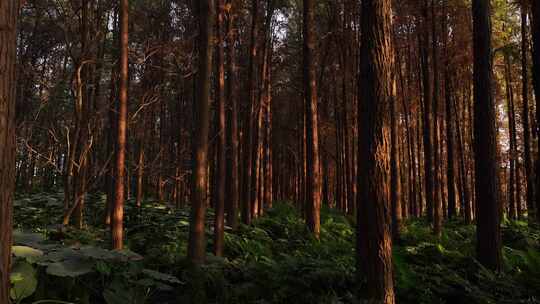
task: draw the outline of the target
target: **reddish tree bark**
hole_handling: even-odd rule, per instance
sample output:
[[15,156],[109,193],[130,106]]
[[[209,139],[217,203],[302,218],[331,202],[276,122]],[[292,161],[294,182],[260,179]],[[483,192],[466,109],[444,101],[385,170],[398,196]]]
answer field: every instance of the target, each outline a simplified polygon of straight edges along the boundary
[[114,195],[114,200],[111,219],[112,245],[113,249],[121,250],[123,247],[123,221],[126,172],[125,163],[127,139],[128,99],[128,84],[129,36],[129,0],[121,0],[120,5],[120,57],[119,66],[120,76],[118,113],[117,128],[116,167]]
[[358,109],[359,117],[358,121],[359,137],[358,152],[359,178],[358,183],[360,191],[358,196],[357,255],[360,267],[367,278],[369,300],[377,303],[394,304],[395,300],[393,281],[392,246],[389,207],[390,194],[389,190],[390,146],[390,116],[393,91],[393,65],[394,57],[391,36],[392,9],[390,0],[363,0],[362,6],[361,26],[362,30],[361,49],[360,82],[362,86],[362,98],[358,103]]
[[16,55],[17,23],[20,1],[16,0],[9,0],[0,2],[0,245],[0,303],[10,304],[10,273],[12,234],[12,216],[13,208],[12,204],[15,181],[15,163],[16,159],[15,130],[15,105],[16,83]]
[[306,135],[307,173],[306,218],[307,226],[317,239],[319,238],[320,230],[320,216],[322,181],[320,171],[319,153],[318,120],[318,104],[316,74],[316,52],[315,21],[314,0],[304,0],[303,26],[304,34],[304,89],[306,104]]
[[206,249],[205,236],[205,222],[208,176],[207,170],[208,166],[208,146],[210,103],[210,79],[212,68],[213,21],[214,17],[214,6],[212,0],[201,0],[199,3],[199,58],[198,81],[196,99],[194,107],[195,113],[195,122],[193,142],[193,159],[192,204],[188,250],[188,257],[191,262],[195,264],[200,264],[204,262]]

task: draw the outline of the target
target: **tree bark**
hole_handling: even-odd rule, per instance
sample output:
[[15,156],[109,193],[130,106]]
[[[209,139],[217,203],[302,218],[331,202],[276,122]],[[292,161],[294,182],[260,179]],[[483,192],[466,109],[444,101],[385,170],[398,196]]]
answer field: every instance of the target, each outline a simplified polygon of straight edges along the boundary
[[195,264],[202,264],[205,259],[206,246],[205,239],[205,222],[208,176],[207,170],[208,166],[208,146],[210,103],[210,79],[212,67],[212,55],[214,6],[212,0],[201,0],[199,3],[199,48],[198,81],[196,99],[194,107],[195,115],[195,121],[193,142],[192,207],[190,222],[190,228],[188,248],[188,257],[191,262]]
[[390,0],[364,0],[362,4],[361,26],[362,30],[360,81],[362,85],[362,99],[358,103],[358,111],[359,115],[358,124],[359,133],[358,154],[358,188],[363,190],[359,192],[358,201],[357,251],[357,260],[367,278],[368,293],[371,301],[375,303],[394,304],[395,300],[393,281],[392,248],[389,207],[390,194],[389,190],[390,146],[390,117],[393,89],[393,62],[394,58],[391,40],[392,12]]
[[216,29],[217,41],[217,57],[216,59],[218,67],[217,84],[218,125],[217,172],[217,198],[215,207],[214,232],[214,255],[219,256],[223,256],[224,244],[224,211],[226,188],[226,120],[225,97],[225,66],[224,37],[223,31],[224,29],[224,10],[225,0],[216,0],[217,10],[217,25]]
[[[539,1],[532,1],[532,6],[531,10],[532,14],[531,30],[533,45],[533,68],[533,84],[536,100],[536,117],[537,125],[540,120],[540,5]],[[529,218],[532,219],[536,216],[536,220],[540,222],[540,144],[540,139],[537,144],[538,148],[536,160],[536,203],[535,210],[528,210]],[[540,138],[540,128],[537,127],[537,138]]]
[[499,270],[502,264],[501,249],[500,218],[500,208],[499,187],[497,165],[498,150],[497,142],[495,102],[493,96],[491,31],[490,0],[472,0],[474,60],[474,139],[475,175],[477,231],[477,243],[476,248],[478,260],[486,267],[495,270]]
[[238,225],[238,214],[240,178],[239,173],[239,148],[238,119],[237,82],[237,73],[236,52],[235,48],[236,38],[235,22],[237,1],[233,0],[227,0],[230,7],[228,14],[227,25],[227,57],[228,61],[227,80],[227,102],[229,105],[229,123],[228,125],[230,150],[229,151],[229,162],[230,168],[228,171],[231,177],[228,179],[227,216],[227,224],[235,230]]
[[[529,108],[529,82],[528,51],[529,45],[527,19],[527,8],[523,5],[521,8],[521,35],[522,39],[521,43],[522,93],[522,117],[524,149],[523,155],[525,166],[526,190],[526,206],[530,209],[534,209],[534,177],[532,165],[531,150],[531,138]],[[518,216],[522,218],[522,209],[520,205],[518,205]]]
[[120,250],[123,248],[123,221],[126,172],[125,167],[126,148],[127,142],[128,96],[128,83],[129,37],[129,0],[121,0],[120,33],[120,68],[119,103],[118,107],[117,134],[116,168],[116,173],[114,193],[114,200],[111,221],[112,243],[113,249]]
[[420,49],[421,53],[422,69],[423,99],[423,134],[424,158],[425,197],[427,217],[429,222],[433,222],[433,203],[435,198],[433,189],[434,185],[432,159],[431,114],[432,97],[431,82],[429,70],[429,53],[428,42],[429,38],[427,0],[424,0],[424,4],[422,8],[423,22],[422,36]]
[[319,238],[320,232],[320,213],[321,201],[322,181],[320,171],[318,119],[318,104],[316,74],[316,66],[317,62],[316,55],[315,19],[314,0],[304,0],[303,24],[304,38],[304,88],[306,104],[306,131],[307,174],[307,192],[306,199],[307,215],[306,222],[309,229],[313,234],[315,238]]
[[20,1],[16,0],[8,0],[0,2],[0,244],[2,244],[0,250],[0,303],[10,304],[10,276],[13,210],[12,202],[15,183],[15,163],[16,159],[15,130],[15,105],[16,83],[16,69],[17,23]]

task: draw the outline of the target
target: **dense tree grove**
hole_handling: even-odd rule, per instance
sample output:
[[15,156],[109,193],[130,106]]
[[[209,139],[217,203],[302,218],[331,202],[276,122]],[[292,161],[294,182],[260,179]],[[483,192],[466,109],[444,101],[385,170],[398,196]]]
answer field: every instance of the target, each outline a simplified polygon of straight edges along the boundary
[[530,0],[0,0],[0,290],[0,303],[109,303],[305,303],[491,303],[538,303],[540,292],[540,1]]

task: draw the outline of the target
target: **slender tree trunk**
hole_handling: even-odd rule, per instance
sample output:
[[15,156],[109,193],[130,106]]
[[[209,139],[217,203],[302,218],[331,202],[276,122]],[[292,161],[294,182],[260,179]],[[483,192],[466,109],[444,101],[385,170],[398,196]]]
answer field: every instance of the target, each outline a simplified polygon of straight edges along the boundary
[[[536,117],[537,125],[540,120],[540,5],[539,1],[532,1],[532,6],[531,10],[532,14],[531,30],[533,45],[533,68],[532,66],[533,74],[533,84],[536,100]],[[538,148],[536,160],[536,203],[535,210],[528,210],[529,218],[533,219],[535,213],[537,221],[540,221],[540,139],[537,144]],[[537,128],[537,138],[540,138],[540,128]]]
[[[534,175],[532,166],[531,149],[531,135],[529,117],[529,91],[528,50],[529,46],[527,26],[527,10],[526,6],[521,6],[521,34],[522,40],[521,44],[522,92],[522,120],[524,148],[524,152],[523,156],[525,165],[526,191],[526,205],[528,209],[534,209]],[[518,205],[518,216],[522,217],[523,214],[521,205]]]
[[207,167],[208,169],[208,145],[210,106],[210,79],[212,67],[213,24],[214,14],[214,6],[212,0],[201,0],[199,3],[199,66],[198,73],[197,98],[194,106],[195,116],[193,155],[192,207],[190,223],[190,228],[188,248],[188,257],[191,262],[195,264],[202,264],[205,259],[205,251],[206,247],[205,238],[205,221],[208,178]]
[[510,166],[508,190],[508,208],[501,209],[507,211],[510,218],[517,219],[517,206],[518,200],[515,199],[520,197],[519,189],[517,189],[519,182],[518,170],[517,147],[516,126],[515,122],[514,95],[512,86],[511,67],[509,55],[505,53],[504,57],[505,65],[505,77],[507,98],[508,120],[508,126],[510,143],[509,160]]
[[235,24],[237,0],[228,0],[228,4],[231,6],[227,21],[227,55],[228,59],[227,82],[227,101],[229,105],[229,124],[228,124],[230,148],[230,161],[227,163],[230,164],[230,177],[228,181],[227,214],[227,224],[235,230],[238,225],[238,213],[240,180],[239,171],[239,146],[238,123],[238,111],[237,88],[236,82],[237,78],[236,52],[235,48],[236,38]]
[[474,141],[475,165],[475,184],[477,204],[477,243],[476,247],[478,260],[485,266],[491,269],[497,270],[501,268],[502,259],[501,252],[500,211],[499,188],[497,166],[498,149],[497,142],[495,104],[493,96],[492,71],[491,27],[490,12],[490,0],[473,0],[472,4],[473,26],[474,60]]
[[11,255],[12,233],[12,213],[13,207],[12,202],[15,183],[15,163],[16,159],[15,128],[15,103],[16,81],[16,55],[17,23],[20,1],[16,0],[7,0],[0,3],[0,126],[0,244],[2,244],[0,250],[0,303],[10,304],[10,275]]
[[444,12],[442,26],[443,41],[445,52],[444,82],[445,88],[445,103],[446,135],[447,167],[446,177],[447,187],[448,214],[448,218],[453,219],[457,214],[455,184],[454,145],[455,136],[452,115],[452,100],[454,96],[450,73],[450,66],[451,62],[448,51],[448,36],[447,11],[447,4],[444,4]]
[[392,209],[391,213],[392,223],[392,236],[394,241],[399,241],[402,223],[402,217],[401,184],[399,180],[400,174],[400,165],[398,144],[399,144],[397,120],[398,115],[397,98],[395,90],[395,82],[392,89],[392,93],[390,109],[390,123],[391,133],[390,138],[391,142],[390,155],[390,204]]
[[119,103],[118,108],[117,135],[116,170],[116,175],[114,193],[114,201],[111,220],[112,244],[113,249],[119,250],[123,248],[123,215],[126,173],[125,167],[126,147],[127,143],[128,89],[128,85],[129,35],[129,0],[121,0],[120,32],[120,68]]
[[358,150],[359,179],[358,183],[360,191],[358,198],[358,209],[357,243],[359,271],[367,276],[367,288],[370,299],[374,303],[394,304],[395,298],[393,280],[392,247],[389,207],[390,195],[389,191],[390,131],[390,117],[393,89],[393,62],[394,58],[391,41],[392,13],[391,0],[363,0],[362,6],[361,26],[362,30],[360,80],[362,87],[362,99],[358,103],[358,112],[360,116],[358,120],[359,137]]
[[253,144],[255,116],[256,83],[256,61],[258,49],[257,47],[258,33],[258,14],[259,9],[258,0],[252,0],[252,5],[251,9],[252,17],[251,25],[249,59],[248,78],[247,82],[248,88],[248,95],[246,116],[245,123],[245,132],[243,152],[246,162],[243,177],[243,188],[242,217],[243,224],[251,224],[252,216],[252,188],[253,178],[252,174],[253,162]]
[[433,222],[433,204],[435,197],[433,188],[434,184],[432,158],[432,153],[431,118],[432,95],[430,74],[429,67],[430,62],[429,57],[429,46],[428,15],[427,0],[424,0],[424,4],[422,9],[423,21],[423,29],[421,43],[422,72],[423,96],[423,133],[424,155],[424,167],[425,189],[425,194],[427,218],[429,222]]
[[439,107],[440,81],[438,64],[439,66],[438,45],[438,36],[436,26],[435,0],[432,0],[432,48],[433,56],[432,54],[433,76],[433,96],[432,100],[433,106],[433,114],[432,118],[433,126],[433,132],[434,136],[433,143],[434,148],[433,151],[434,158],[433,175],[434,193],[432,205],[433,207],[433,232],[436,236],[440,236],[442,231],[442,222],[443,216],[441,195],[442,189],[442,181],[440,177],[440,169],[439,171],[441,155],[439,151],[440,146],[439,113]]
[[319,239],[320,231],[320,215],[321,199],[322,181],[320,173],[319,145],[318,128],[318,104],[316,74],[316,65],[317,61],[316,56],[315,17],[314,0],[304,0],[304,20],[303,24],[304,36],[304,88],[306,104],[306,130],[307,140],[306,145],[307,151],[307,201],[306,199],[307,215],[306,222],[308,227],[315,237]]
[[225,94],[225,64],[224,39],[224,10],[225,0],[216,0],[217,10],[217,46],[216,59],[218,67],[217,80],[218,84],[217,88],[218,120],[218,137],[217,178],[217,198],[215,208],[214,231],[214,254],[222,257],[224,248],[224,211],[226,188],[226,123]]

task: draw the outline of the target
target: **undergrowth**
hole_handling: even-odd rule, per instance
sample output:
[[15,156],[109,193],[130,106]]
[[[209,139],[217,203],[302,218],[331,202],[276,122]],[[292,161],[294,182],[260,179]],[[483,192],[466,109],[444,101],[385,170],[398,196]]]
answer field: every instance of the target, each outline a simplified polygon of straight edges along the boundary
[[[62,300],[71,303],[105,303],[110,304],[155,303],[358,303],[364,292],[363,278],[356,275],[354,224],[334,210],[323,208],[321,218],[321,240],[312,239],[298,211],[288,204],[279,203],[250,226],[241,225],[236,232],[227,229],[225,236],[225,259],[208,255],[207,263],[197,271],[192,270],[186,260],[189,219],[189,209],[177,209],[161,204],[147,202],[141,209],[133,207],[133,201],[126,204],[126,243],[129,250],[119,253],[106,250],[109,243],[109,236],[102,222],[105,196],[98,194],[87,197],[86,229],[80,230],[71,229],[58,232],[62,206],[62,194],[52,193],[18,197],[15,203],[16,243],[19,247],[12,280],[19,294],[14,295],[17,303],[30,303],[43,299]],[[496,273],[482,267],[474,258],[475,227],[456,221],[447,222],[441,239],[433,237],[427,223],[422,220],[411,220],[406,223],[401,240],[394,245],[394,257],[397,303],[540,303],[540,229],[523,221],[506,221],[503,225],[503,245],[504,269]],[[210,209],[207,222],[208,252],[212,249],[212,211]]]

